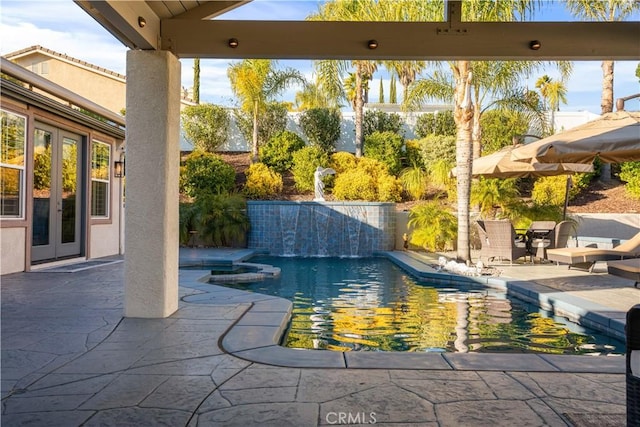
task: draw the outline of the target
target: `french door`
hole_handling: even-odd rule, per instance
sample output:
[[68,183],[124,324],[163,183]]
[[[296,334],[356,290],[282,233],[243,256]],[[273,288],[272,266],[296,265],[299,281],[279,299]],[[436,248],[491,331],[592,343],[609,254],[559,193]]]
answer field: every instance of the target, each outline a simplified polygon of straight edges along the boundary
[[34,262],[79,256],[81,252],[83,203],[82,198],[82,140],[80,136],[45,124],[36,123],[34,132],[33,169],[33,210],[31,258]]

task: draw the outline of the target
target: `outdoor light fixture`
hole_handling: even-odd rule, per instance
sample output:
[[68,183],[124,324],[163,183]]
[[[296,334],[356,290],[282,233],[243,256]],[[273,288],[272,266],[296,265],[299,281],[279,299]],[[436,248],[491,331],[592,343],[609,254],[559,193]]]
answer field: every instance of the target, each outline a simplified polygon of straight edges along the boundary
[[146,25],[146,21],[144,17],[140,16],[138,18],[138,25],[140,28],[144,28]]
[[378,41],[373,39],[368,41],[367,45],[369,49],[376,49],[378,46]]
[[125,173],[125,166],[124,161],[115,161],[114,164],[114,177],[119,178],[120,178],[124,177]]
[[532,50],[539,50],[541,47],[541,42],[537,40],[531,40],[529,44],[529,48]]
[[238,40],[235,38],[230,38],[228,41],[228,46],[231,48],[237,48],[239,44]]

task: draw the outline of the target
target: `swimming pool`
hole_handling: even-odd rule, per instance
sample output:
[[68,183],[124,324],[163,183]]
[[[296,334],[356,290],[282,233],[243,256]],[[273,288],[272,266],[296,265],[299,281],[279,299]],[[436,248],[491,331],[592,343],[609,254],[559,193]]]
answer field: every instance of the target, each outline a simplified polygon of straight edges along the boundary
[[520,353],[589,354],[624,354],[624,343],[549,314],[531,305],[507,295],[502,291],[478,285],[466,284],[453,287],[418,281],[386,258],[289,258],[260,256],[251,259],[252,263],[268,264],[280,268],[281,276],[250,283],[229,283],[224,286],[287,298],[293,302],[292,319],[282,345],[294,348],[346,351],[495,352]]

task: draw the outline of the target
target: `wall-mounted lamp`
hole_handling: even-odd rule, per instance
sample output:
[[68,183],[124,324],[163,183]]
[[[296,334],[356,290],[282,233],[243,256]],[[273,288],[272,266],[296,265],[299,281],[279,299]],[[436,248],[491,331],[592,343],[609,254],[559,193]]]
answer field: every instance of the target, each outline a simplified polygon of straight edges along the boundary
[[529,42],[529,48],[532,50],[539,50],[541,47],[541,42],[537,40],[533,40]]
[[372,39],[367,42],[367,45],[369,49],[376,49],[378,47],[378,43],[377,40]]
[[115,161],[114,164],[114,177],[119,178],[121,178],[125,176],[125,165],[124,161]]
[[230,38],[228,41],[228,45],[230,48],[234,48],[234,49],[238,47],[239,43],[237,39],[235,38]]
[[144,17],[140,16],[138,18],[138,25],[140,28],[144,28],[146,25],[146,21]]

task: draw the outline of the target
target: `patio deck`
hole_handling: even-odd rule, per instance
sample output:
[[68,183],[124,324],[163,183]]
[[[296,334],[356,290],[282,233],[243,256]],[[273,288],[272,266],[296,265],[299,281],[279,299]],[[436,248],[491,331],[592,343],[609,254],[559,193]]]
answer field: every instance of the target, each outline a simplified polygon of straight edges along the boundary
[[[289,304],[279,299],[202,284],[197,279],[202,272],[180,271],[180,309],[168,319],[123,318],[123,262],[67,273],[33,272],[2,276],[2,425],[80,426],[235,425],[316,426],[350,422],[432,426],[489,425],[620,425],[626,424],[624,359],[619,357],[535,356],[536,363],[518,355],[504,359],[500,355],[454,354],[423,359],[419,354],[348,354],[284,349],[273,344]],[[609,320],[616,330],[628,307],[640,302],[640,291],[628,280],[606,274],[604,264],[591,274],[552,265],[524,265],[504,266],[496,280],[537,293]],[[239,250],[181,251],[181,258],[241,259],[246,253]]]

